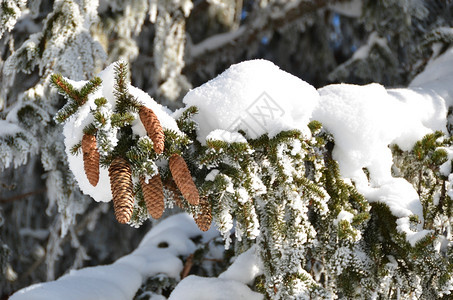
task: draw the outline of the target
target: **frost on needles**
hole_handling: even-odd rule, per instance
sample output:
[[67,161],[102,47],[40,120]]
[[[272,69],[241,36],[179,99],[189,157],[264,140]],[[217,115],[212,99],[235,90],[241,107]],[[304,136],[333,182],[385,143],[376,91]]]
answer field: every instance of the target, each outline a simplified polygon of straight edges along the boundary
[[[253,60],[234,65],[216,78],[189,92],[184,99],[185,107],[173,112],[155,102],[150,96],[127,82],[127,66],[121,62],[111,65],[91,81],[78,83],[54,74],[52,81],[69,102],[55,117],[64,124],[65,144],[70,166],[82,191],[97,201],[107,202],[117,198],[113,206],[128,210],[129,218],[122,221],[138,227],[151,215],[159,217],[164,207],[178,206],[193,216],[200,228],[208,230],[211,219],[229,247],[233,243],[235,254],[241,254],[257,244],[255,255],[261,262],[263,271],[256,274],[249,287],[271,299],[303,299],[358,298],[369,299],[392,296],[440,297],[449,294],[453,288],[451,228],[452,208],[451,162],[453,150],[447,119],[452,102],[449,90],[433,92],[432,84],[419,77],[410,88],[388,90],[377,84],[361,86],[339,84],[317,89],[264,60]],[[83,135],[93,135],[99,156],[99,178],[95,186],[88,178],[82,151]],[[141,112],[145,108],[151,110],[155,118],[146,125]],[[452,61],[453,54],[450,49],[440,59]],[[118,180],[121,184],[112,183],[112,173],[121,175]],[[112,165],[119,157],[122,163],[111,172]],[[159,140],[155,134],[161,128],[163,135]],[[173,166],[177,160],[177,172]]]

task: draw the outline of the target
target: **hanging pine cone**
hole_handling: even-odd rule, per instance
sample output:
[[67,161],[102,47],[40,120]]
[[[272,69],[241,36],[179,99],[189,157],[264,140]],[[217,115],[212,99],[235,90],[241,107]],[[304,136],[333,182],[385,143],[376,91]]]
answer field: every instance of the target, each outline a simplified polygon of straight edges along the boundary
[[180,195],[181,195],[174,181],[170,176],[166,181],[165,184],[165,188],[172,194],[172,198],[177,206],[180,208],[183,208],[183,205],[182,200]]
[[212,220],[211,210],[211,206],[207,198],[208,197],[202,197],[200,200],[200,212],[195,220],[196,223],[200,230],[205,231],[209,230]]
[[172,176],[178,188],[181,192],[183,196],[190,204],[194,205],[198,205],[199,201],[199,196],[198,191],[193,181],[189,170],[186,163],[182,157],[177,154],[173,154],[169,160],[169,165]]
[[154,176],[146,183],[145,178],[140,176],[140,182],[142,189],[144,198],[148,212],[151,216],[151,217],[155,219],[159,219],[162,215],[164,210],[164,202],[163,185],[159,173]]
[[145,128],[148,135],[153,142],[153,146],[156,153],[159,154],[163,152],[164,148],[164,139],[165,139],[163,130],[159,120],[156,115],[151,109],[144,106],[140,106],[139,113],[140,119]]
[[96,141],[96,137],[93,135],[84,133],[82,140],[82,147],[84,167],[85,173],[89,181],[92,186],[96,186],[99,180],[99,165],[100,155],[97,149]]
[[113,198],[114,209],[116,218],[118,222],[123,224],[128,223],[132,215],[134,199],[133,192],[132,173],[131,168],[127,161],[120,157],[114,159],[109,168],[109,174],[111,187]]

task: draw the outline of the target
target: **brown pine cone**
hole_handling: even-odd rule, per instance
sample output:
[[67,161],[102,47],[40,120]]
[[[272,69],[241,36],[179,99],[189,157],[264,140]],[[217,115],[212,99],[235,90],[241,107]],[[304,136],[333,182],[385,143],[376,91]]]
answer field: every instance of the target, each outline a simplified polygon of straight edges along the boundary
[[134,201],[133,190],[132,173],[131,168],[128,162],[124,158],[118,157],[114,159],[109,168],[109,174],[111,187],[113,198],[114,209],[116,218],[118,222],[123,224],[128,223],[132,215]]
[[207,198],[208,197],[202,197],[200,200],[200,212],[195,220],[196,223],[200,230],[205,231],[209,230],[212,220],[211,210],[211,206]]
[[82,147],[84,167],[85,173],[89,181],[92,186],[96,186],[99,180],[99,165],[100,155],[97,149],[96,141],[96,137],[93,135],[84,133],[82,140]]
[[178,188],[181,192],[183,196],[190,204],[194,205],[198,205],[199,201],[199,196],[198,191],[193,181],[189,170],[186,163],[182,157],[177,154],[173,154],[169,160],[169,167],[173,178]]
[[163,152],[164,148],[164,141],[165,139],[163,130],[159,120],[156,115],[151,109],[144,106],[140,106],[139,113],[140,119],[145,128],[148,135],[153,142],[153,146],[156,153],[159,154]]
[[162,215],[164,211],[164,202],[163,185],[159,173],[154,176],[146,183],[145,178],[140,176],[140,182],[142,189],[143,194],[147,209],[152,218],[159,219]]

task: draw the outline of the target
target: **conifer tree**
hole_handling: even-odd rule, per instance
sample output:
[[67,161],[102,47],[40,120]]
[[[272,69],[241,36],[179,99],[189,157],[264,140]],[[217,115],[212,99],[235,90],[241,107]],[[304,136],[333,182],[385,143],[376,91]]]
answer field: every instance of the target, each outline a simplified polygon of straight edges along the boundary
[[[193,238],[198,248],[191,256],[181,258],[185,268],[182,278],[166,275],[149,277],[136,294],[138,298],[150,292],[167,296],[188,273],[216,277],[229,266],[231,258],[257,246],[257,255],[263,264],[263,271],[248,287],[270,299],[391,299],[396,298],[449,299],[453,284],[452,238],[451,123],[452,108],[448,106],[447,131],[427,134],[409,150],[391,144],[393,177],[403,178],[415,188],[423,209],[423,220],[413,214],[406,223],[410,230],[423,230],[428,233],[414,245],[400,227],[401,220],[384,203],[369,201],[352,182],[342,177],[339,164],[333,157],[335,138],[320,122],[309,123],[310,135],[297,130],[284,130],[276,134],[252,138],[245,132],[236,132],[245,138],[231,143],[215,138],[200,144],[195,117],[199,112],[196,106],[183,107],[181,100],[190,89],[206,82],[234,63],[253,58],[266,58],[316,87],[338,82],[364,83],[377,82],[389,87],[407,86],[425,66],[446,51],[452,44],[452,4],[447,1],[302,1],[226,1],[156,0],[112,1],[94,0],[18,1],[0,0],[0,279],[0,298],[35,282],[52,280],[67,272],[87,265],[109,263],[132,250],[144,232],[133,227],[149,228],[176,211],[186,211],[203,233],[213,227],[223,238],[204,243]],[[94,192],[102,185],[103,178],[110,178],[113,203],[97,203],[81,192],[69,165],[76,159],[83,161],[85,178]],[[177,111],[171,115],[176,125],[172,127],[162,121],[160,112],[139,101],[135,85],[159,102]],[[81,114],[86,121],[77,141],[66,152],[62,126]],[[107,81],[96,74],[114,61],[114,76]],[[219,244],[228,248],[218,260],[208,257]],[[113,88],[113,95],[104,95],[104,87]]]

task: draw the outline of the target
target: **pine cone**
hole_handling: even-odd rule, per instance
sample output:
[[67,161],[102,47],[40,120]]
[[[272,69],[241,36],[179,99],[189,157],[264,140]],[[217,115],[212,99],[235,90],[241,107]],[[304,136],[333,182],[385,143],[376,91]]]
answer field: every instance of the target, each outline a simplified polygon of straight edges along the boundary
[[132,215],[134,200],[133,192],[132,173],[131,168],[127,161],[120,157],[114,159],[109,168],[109,174],[111,187],[112,191],[114,208],[116,218],[118,222],[123,224],[128,223]]
[[193,181],[189,170],[184,160],[181,156],[177,154],[173,154],[170,158],[169,163],[170,170],[174,180],[178,188],[181,192],[183,196],[190,204],[194,205],[198,205],[199,201],[199,196],[198,191]]
[[82,140],[82,147],[84,167],[85,173],[89,181],[92,186],[96,186],[99,180],[99,165],[100,155],[97,149],[96,140],[96,136],[89,134],[84,134]]
[[211,206],[207,198],[208,197],[202,197],[200,200],[200,212],[195,220],[196,223],[200,230],[205,231],[209,230],[212,220],[211,210]]
[[164,148],[164,141],[165,139],[163,130],[159,120],[156,115],[151,109],[144,106],[140,106],[139,113],[140,119],[145,128],[148,135],[153,142],[153,146],[156,153],[159,154],[163,152]]
[[155,219],[159,219],[162,215],[164,210],[164,202],[163,185],[159,173],[154,176],[146,183],[145,178],[140,176],[140,182],[142,189],[144,198],[148,212],[151,216],[151,217]]
[[170,176],[166,181],[165,184],[166,189],[171,192],[172,196],[172,198],[175,202],[175,203],[179,208],[183,208],[183,205],[182,200],[180,195],[181,195],[174,181]]

